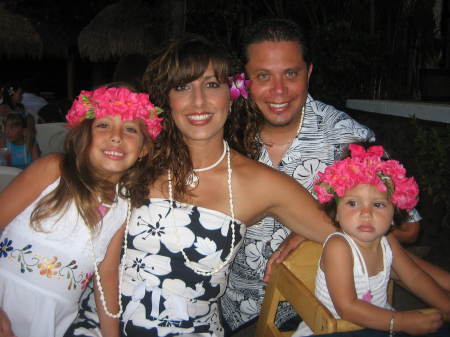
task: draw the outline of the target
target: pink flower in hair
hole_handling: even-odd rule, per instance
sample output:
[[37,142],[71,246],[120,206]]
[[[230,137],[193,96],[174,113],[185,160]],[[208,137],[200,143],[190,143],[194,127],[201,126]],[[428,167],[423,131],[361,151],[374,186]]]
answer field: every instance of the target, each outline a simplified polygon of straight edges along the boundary
[[335,195],[331,193],[329,193],[327,189],[322,185],[318,184],[315,184],[313,187],[314,191],[318,197],[318,199],[320,203],[324,203],[329,201],[335,197]]
[[323,203],[329,201],[334,197],[342,197],[350,189],[360,184],[370,184],[376,186],[379,191],[383,192],[387,192],[391,199],[392,203],[401,209],[411,210],[418,203],[418,187],[413,178],[406,178],[406,170],[397,160],[381,160],[385,150],[380,146],[372,146],[366,151],[362,146],[351,144],[349,146],[351,157],[336,162],[326,168],[324,172],[318,173],[319,178],[315,181],[314,190],[318,198],[319,202]]
[[240,95],[241,96],[246,99],[248,98],[248,94],[247,90],[250,86],[251,81],[245,79],[245,75],[244,73],[240,73],[235,75],[228,78],[230,87],[230,95],[233,100],[237,99]]
[[410,210],[416,206],[418,201],[417,196],[419,192],[419,189],[417,184],[412,177],[410,178],[405,178],[397,181],[397,183],[394,183],[394,192],[391,197],[392,202],[397,205],[398,208]]
[[127,120],[134,120],[138,118],[142,119],[146,125],[148,134],[155,140],[163,127],[162,124],[163,118],[157,117],[163,110],[153,105],[150,101],[147,94],[132,92],[126,88],[113,88],[101,87],[91,92],[89,91],[81,91],[66,115],[69,127],[73,127],[85,119],[101,118],[107,115],[115,116],[120,115],[122,121]]

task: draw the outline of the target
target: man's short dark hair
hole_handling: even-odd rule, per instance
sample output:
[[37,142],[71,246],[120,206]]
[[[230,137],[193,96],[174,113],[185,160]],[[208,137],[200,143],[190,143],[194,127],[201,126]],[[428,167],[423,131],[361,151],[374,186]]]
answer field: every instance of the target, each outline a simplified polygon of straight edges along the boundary
[[273,17],[266,18],[263,18],[257,21],[246,28],[243,34],[241,45],[241,56],[245,65],[248,61],[247,54],[249,44],[259,43],[265,41],[279,42],[282,41],[297,42],[301,48],[304,60],[308,66],[312,63],[311,51],[310,50],[309,43],[306,32],[296,23],[289,19]]

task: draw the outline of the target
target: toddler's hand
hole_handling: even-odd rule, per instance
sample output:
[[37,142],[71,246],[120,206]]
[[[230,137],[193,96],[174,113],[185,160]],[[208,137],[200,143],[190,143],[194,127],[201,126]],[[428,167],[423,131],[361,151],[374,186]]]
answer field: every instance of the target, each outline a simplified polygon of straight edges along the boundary
[[411,335],[425,335],[434,332],[440,328],[443,323],[443,319],[442,314],[438,312],[434,312],[425,314],[417,311],[407,311],[405,312],[400,312],[395,315],[396,319],[396,323],[398,323],[398,327],[394,324],[394,329],[397,330],[397,328],[401,329],[401,331],[405,332]]
[[8,317],[4,311],[0,308],[0,337],[14,337],[14,334],[11,329],[11,325]]

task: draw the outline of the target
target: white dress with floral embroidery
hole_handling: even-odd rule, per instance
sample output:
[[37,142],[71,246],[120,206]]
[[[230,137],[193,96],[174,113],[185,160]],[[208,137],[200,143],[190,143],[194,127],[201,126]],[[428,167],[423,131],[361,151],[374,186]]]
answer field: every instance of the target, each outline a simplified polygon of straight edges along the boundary
[[[11,322],[14,334],[18,337],[61,337],[77,315],[79,298],[94,270],[92,251],[89,239],[89,231],[73,203],[61,217],[57,216],[46,219],[42,225],[44,231],[38,232],[32,229],[29,224],[30,216],[39,200],[56,188],[59,183],[59,178],[44,190],[39,197],[11,222],[6,227],[1,236],[0,243],[0,306],[7,314]],[[103,219],[93,239],[97,263],[102,261],[111,238],[125,221],[127,210],[127,202],[119,198]]]
[[210,270],[222,264],[230,252],[232,237],[231,224],[235,230],[235,240],[232,251],[234,256],[241,244],[246,229],[245,225],[235,219],[233,224],[229,216],[220,212],[192,205],[175,202],[172,210],[169,200],[153,198],[133,212],[128,237],[128,248],[125,261],[125,273],[123,279],[122,297],[125,310],[122,316],[121,332],[129,337],[134,336],[206,336],[220,337],[224,334],[217,301],[226,289],[228,274],[232,259],[218,272],[210,276],[199,275],[186,266],[181,250],[182,248],[190,260],[196,262],[202,267]]

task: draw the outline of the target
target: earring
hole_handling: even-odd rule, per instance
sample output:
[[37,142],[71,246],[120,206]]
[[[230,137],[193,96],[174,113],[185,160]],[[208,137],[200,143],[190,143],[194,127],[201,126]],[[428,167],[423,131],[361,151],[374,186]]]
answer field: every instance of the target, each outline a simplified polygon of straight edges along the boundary
[[137,162],[141,162],[142,161],[142,157],[138,157]]

